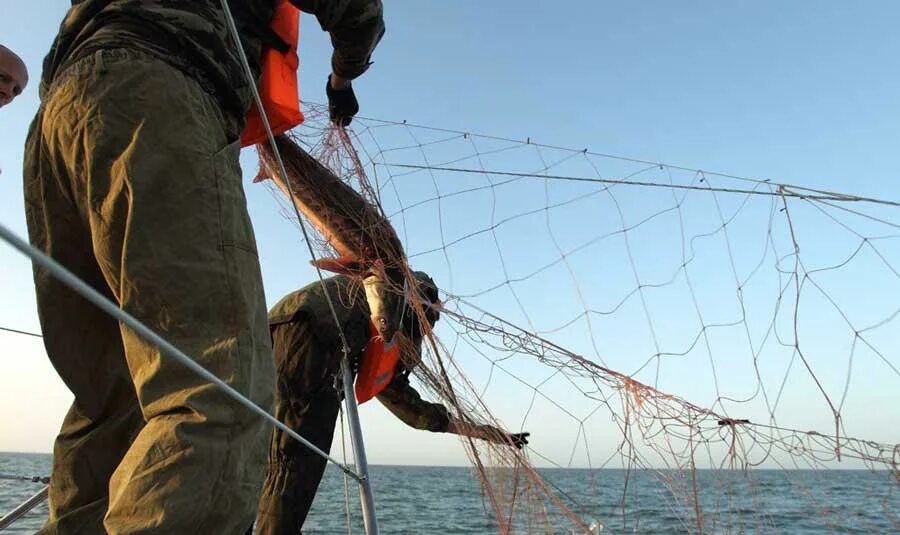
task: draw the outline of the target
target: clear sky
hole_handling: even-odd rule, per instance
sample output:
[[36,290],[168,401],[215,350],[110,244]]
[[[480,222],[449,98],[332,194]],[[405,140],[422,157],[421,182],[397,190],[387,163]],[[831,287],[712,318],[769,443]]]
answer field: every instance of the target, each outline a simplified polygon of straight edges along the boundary
[[[805,1],[675,2],[420,1],[386,1],[387,34],[375,55],[373,69],[355,84],[364,115],[575,147],[889,199],[900,199],[900,161],[895,156],[900,139],[900,77],[895,66],[900,53],[900,37],[896,30],[900,4],[892,1],[857,3]],[[0,42],[22,56],[33,78],[25,93],[0,113],[0,222],[25,236],[20,158],[27,127],[36,109],[41,63],[68,3],[56,1],[4,2],[0,26]],[[0,451],[47,451],[71,398],[47,361],[39,340],[0,333]],[[277,215],[277,205],[265,187],[250,184],[255,164],[252,153],[242,158],[251,215],[258,237],[268,300],[271,305],[286,292],[311,281],[303,251],[294,230]],[[465,460],[455,439],[407,430],[373,402],[362,409],[372,463],[457,464]],[[854,374],[854,434],[885,442],[898,443],[896,422],[900,421],[897,376],[870,354],[860,354]],[[0,246],[0,326],[38,331],[29,265],[8,247]],[[331,45],[311,17],[301,22],[301,94],[312,101],[322,101]],[[684,368],[664,371],[660,387],[703,405],[709,405],[709,376],[697,381]],[[845,357],[848,351],[811,325],[814,348],[823,350],[822,374],[835,377],[828,390],[839,398],[848,363],[828,357],[828,348]],[[807,415],[809,385],[785,393],[786,412],[797,417],[779,420],[796,427],[828,429],[828,417]],[[611,366],[629,374],[639,366],[609,356],[627,353],[627,344],[610,333],[639,333],[641,327],[610,325],[598,334]],[[571,318],[572,309],[532,287],[535,316],[552,326]],[[476,247],[454,261],[460,266],[452,288],[459,294],[478,285],[468,260],[488,253]],[[888,286],[878,286],[871,300],[886,312],[897,308],[896,278],[878,270]],[[719,367],[724,375],[742,376],[751,357],[722,350]],[[658,236],[642,238],[647,253],[635,252],[642,266],[655,266],[653,255],[668,243]],[[594,260],[594,274],[578,278],[601,297],[610,279]],[[517,398],[494,393],[501,416],[528,402],[528,392]],[[479,201],[461,201],[447,213],[463,215],[487,209]],[[833,291],[850,295],[866,276],[836,281]],[[886,334],[880,340],[897,366],[896,335]],[[624,209],[631,219],[649,207],[629,197]],[[530,167],[510,156],[495,161],[497,169]],[[410,239],[435,230],[424,220],[408,222],[416,230]],[[573,346],[590,353],[580,332],[570,338]],[[532,419],[528,430],[539,438],[545,422]],[[895,243],[887,254],[895,270],[900,264]],[[736,257],[744,250],[743,231],[736,231]],[[821,236],[810,248],[813,255],[830,242]],[[544,451],[564,448],[547,439],[545,430]],[[521,201],[530,193],[523,188],[510,196]],[[716,222],[710,205],[697,210]],[[650,302],[649,308],[668,311],[668,304]],[[513,261],[529,262],[527,247]],[[638,318],[637,311],[623,311],[618,318]],[[447,275],[437,272],[438,283],[448,288]],[[879,213],[897,223],[896,210]],[[472,375],[490,371],[473,365]]]

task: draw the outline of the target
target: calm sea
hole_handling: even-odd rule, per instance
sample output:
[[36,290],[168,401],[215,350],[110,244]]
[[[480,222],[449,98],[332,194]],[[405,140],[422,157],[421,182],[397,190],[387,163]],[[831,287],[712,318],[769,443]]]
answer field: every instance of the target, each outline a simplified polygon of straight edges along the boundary
[[[754,491],[748,493],[747,476],[741,472],[698,472],[698,488],[705,489],[700,498],[706,533],[896,533],[900,516],[900,487],[889,472],[843,471],[799,471],[755,470],[749,473]],[[469,468],[373,466],[372,476],[381,531],[386,534],[496,534],[495,524],[486,517],[477,479]],[[628,500],[623,514],[621,499],[625,472],[618,470],[552,470],[541,470],[547,480],[571,498],[570,506],[581,518],[603,524],[602,533],[680,533],[695,529],[696,524],[684,527],[678,517],[689,513],[688,522],[696,522],[692,503],[675,504],[657,472],[637,471],[630,474]],[[304,532],[308,534],[337,534],[348,533],[343,479],[337,470],[329,470],[314,504]],[[49,475],[50,455],[0,453],[0,472],[27,475]],[[41,488],[40,483],[0,481],[0,513],[4,514]],[[34,533],[48,512],[44,504],[4,533]],[[358,496],[350,485],[351,533],[362,533]],[[668,483],[677,487],[685,484],[676,477]],[[716,515],[712,511],[731,511]]]

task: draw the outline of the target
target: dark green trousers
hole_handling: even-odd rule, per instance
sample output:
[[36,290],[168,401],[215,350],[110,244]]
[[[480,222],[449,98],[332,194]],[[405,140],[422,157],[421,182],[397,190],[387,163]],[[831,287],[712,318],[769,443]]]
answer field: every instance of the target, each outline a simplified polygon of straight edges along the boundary
[[[274,326],[272,330],[273,351],[277,368],[277,380],[275,416],[325,452],[329,452],[342,399],[335,387],[335,378],[340,372],[341,353],[331,340],[320,340],[309,325],[301,320]],[[312,504],[327,463],[325,459],[276,428],[273,434],[270,448],[269,463],[256,522],[256,534],[261,535],[296,535],[300,532]]]
[[[126,50],[99,51],[73,65],[55,81],[33,123],[27,141],[24,172],[27,221],[31,242],[251,399],[268,409],[273,399],[274,374],[259,263],[242,187],[236,135],[214,100],[192,80],[164,62]],[[265,468],[265,453],[271,431],[260,419],[53,279],[44,269],[34,269],[39,314],[48,356],[75,398],[56,441],[50,495],[50,516],[41,534],[238,534],[252,523]]]

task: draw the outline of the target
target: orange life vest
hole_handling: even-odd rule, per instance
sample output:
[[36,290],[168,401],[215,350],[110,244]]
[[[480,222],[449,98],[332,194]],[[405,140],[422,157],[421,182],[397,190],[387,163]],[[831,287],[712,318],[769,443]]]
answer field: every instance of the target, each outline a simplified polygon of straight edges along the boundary
[[[273,15],[271,29],[290,46],[289,51],[283,53],[271,47],[265,47],[262,52],[261,75],[258,88],[273,134],[278,135],[300,124],[304,118],[299,108],[297,73],[299,66],[297,47],[299,36],[299,10],[292,5],[289,0],[278,0]],[[241,146],[254,145],[267,139],[266,132],[257,106],[254,103],[248,113],[245,128],[241,135]]]
[[397,365],[400,359],[400,345],[396,339],[391,344],[386,344],[378,334],[377,328],[370,321],[369,326],[370,339],[365,349],[356,378],[355,391],[357,399],[357,403],[361,404],[378,395],[391,381],[394,376]]

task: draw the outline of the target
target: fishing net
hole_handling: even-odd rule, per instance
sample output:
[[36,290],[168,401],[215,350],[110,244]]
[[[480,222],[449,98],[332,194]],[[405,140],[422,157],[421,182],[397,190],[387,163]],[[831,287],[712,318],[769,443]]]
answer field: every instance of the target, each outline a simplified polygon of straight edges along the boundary
[[[391,221],[412,268],[429,272],[441,288],[441,319],[425,342],[416,385],[472,428],[485,424],[532,433],[529,446],[520,451],[501,438],[495,442],[461,438],[478,478],[487,516],[499,532],[679,531],[694,532],[896,532],[900,527],[898,332],[900,309],[900,223],[898,203],[573,149],[394,122],[358,118],[346,133],[327,127],[327,112],[313,105],[292,138]],[[378,227],[368,215],[359,220],[366,229]],[[334,255],[320,239],[319,254]]]

